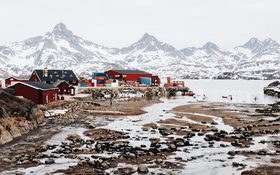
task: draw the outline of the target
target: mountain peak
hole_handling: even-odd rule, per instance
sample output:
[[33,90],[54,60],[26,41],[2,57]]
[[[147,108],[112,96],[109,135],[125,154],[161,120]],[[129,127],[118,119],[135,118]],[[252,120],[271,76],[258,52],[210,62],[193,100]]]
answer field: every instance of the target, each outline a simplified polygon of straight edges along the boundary
[[164,43],[158,40],[154,36],[147,33],[145,33],[139,40],[128,47],[122,48],[121,51],[123,53],[132,53],[140,50],[144,53],[145,52],[155,52],[162,51],[168,54],[179,55],[180,52],[178,51],[172,46],[166,43]]
[[208,42],[202,46],[202,49],[211,50],[218,50],[219,48],[217,45],[211,42]]
[[255,48],[261,44],[261,42],[258,38],[254,37],[252,37],[248,42],[243,45],[245,48],[250,48],[251,49]]
[[65,24],[63,23],[59,23],[57,24],[56,24],[53,30],[53,32],[60,31],[68,31],[68,30]]
[[257,53],[258,55],[270,52],[272,52],[280,48],[280,44],[276,41],[270,38],[266,38],[265,40],[261,41],[258,39],[253,37],[246,43],[245,43],[242,47],[249,49],[254,53]]
[[154,41],[158,42],[158,41],[154,36],[147,33],[145,33],[139,41],[140,42],[149,42]]
[[56,25],[55,26],[52,32],[54,35],[63,36],[71,36],[73,35],[72,31],[69,30],[64,23],[59,23]]
[[279,43],[271,38],[266,38],[262,43],[265,45],[279,45]]

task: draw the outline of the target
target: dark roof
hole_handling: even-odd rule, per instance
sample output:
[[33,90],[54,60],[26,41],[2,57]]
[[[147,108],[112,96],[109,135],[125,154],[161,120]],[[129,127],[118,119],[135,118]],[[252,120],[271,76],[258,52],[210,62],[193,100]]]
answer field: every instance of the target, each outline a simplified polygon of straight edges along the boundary
[[152,73],[144,72],[146,71],[136,70],[111,70],[117,72],[121,74],[150,74]]
[[43,71],[43,69],[39,70],[34,70],[38,76],[41,81],[51,81],[55,82],[59,80],[72,81],[78,81],[77,77],[76,76],[72,70],[48,70],[48,75],[46,78],[43,74],[44,69]]
[[21,84],[32,87],[36,89],[44,90],[57,89],[57,88],[51,85],[45,83],[39,82],[20,82],[16,84]]
[[63,80],[59,80],[52,84],[54,87],[56,87],[60,84],[64,82],[68,84],[69,86],[69,83],[67,81]]

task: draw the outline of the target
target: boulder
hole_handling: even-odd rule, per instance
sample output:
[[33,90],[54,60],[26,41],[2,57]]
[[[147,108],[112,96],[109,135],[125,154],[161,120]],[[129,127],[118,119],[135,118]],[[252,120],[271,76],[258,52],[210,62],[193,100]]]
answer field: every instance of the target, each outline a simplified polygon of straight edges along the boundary
[[55,160],[50,158],[51,159],[47,159],[45,162],[45,164],[51,164],[55,163]]
[[137,170],[139,174],[140,173],[145,174],[149,172],[149,170],[147,166],[143,165],[139,165]]

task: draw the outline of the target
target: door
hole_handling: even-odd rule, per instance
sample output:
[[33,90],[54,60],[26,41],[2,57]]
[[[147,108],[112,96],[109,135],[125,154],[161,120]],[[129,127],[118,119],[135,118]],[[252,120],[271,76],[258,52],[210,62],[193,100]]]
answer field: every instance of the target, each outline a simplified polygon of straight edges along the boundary
[[75,93],[74,88],[71,88],[71,95],[74,95]]

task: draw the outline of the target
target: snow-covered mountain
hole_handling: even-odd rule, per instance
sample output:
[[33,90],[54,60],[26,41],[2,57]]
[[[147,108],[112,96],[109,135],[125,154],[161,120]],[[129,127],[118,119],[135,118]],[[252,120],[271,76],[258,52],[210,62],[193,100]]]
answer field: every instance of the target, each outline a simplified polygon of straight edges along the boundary
[[181,52],[185,55],[187,59],[196,60],[203,64],[208,68],[209,74],[208,78],[223,79],[276,79],[280,78],[280,44],[270,38],[261,41],[256,38],[251,38],[248,42],[231,50],[226,51],[221,49],[213,43],[209,42],[200,48],[193,47],[182,49]]
[[109,48],[84,39],[73,34],[63,23],[58,23],[52,31],[48,32],[43,36],[39,36],[27,39],[23,41],[10,43],[0,47],[0,76],[15,75],[28,75],[33,69],[38,68],[73,69],[78,75],[90,75],[92,71],[102,71],[113,68],[116,69],[141,69],[158,75],[162,77],[169,76],[174,76],[182,78],[229,78],[233,79],[237,78],[254,79],[271,79],[280,77],[280,44],[269,38],[263,41],[253,38],[246,43],[231,50],[225,50],[210,42],[198,48],[194,47],[189,47],[179,50],[169,44],[160,41],[152,35],[146,33],[136,42],[127,47],[121,48]]
[[256,38],[251,38],[248,42],[241,46],[236,47],[232,52],[232,55],[237,58],[237,62],[231,72],[232,72],[240,78],[244,78],[248,77],[254,79],[262,78],[267,79],[280,79],[280,44],[276,41],[275,41],[270,38],[264,39],[266,40],[261,41]]
[[93,70],[98,71],[115,67],[123,68],[108,59],[118,50],[105,47],[83,39],[80,37],[76,36],[61,23],[56,25],[52,31],[47,33],[43,36],[39,36],[19,42],[14,42],[0,47],[0,60],[1,64],[0,69],[14,75],[28,75],[35,68],[42,68],[46,67],[51,68],[68,69],[72,69],[79,73],[86,73],[90,74]]

